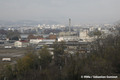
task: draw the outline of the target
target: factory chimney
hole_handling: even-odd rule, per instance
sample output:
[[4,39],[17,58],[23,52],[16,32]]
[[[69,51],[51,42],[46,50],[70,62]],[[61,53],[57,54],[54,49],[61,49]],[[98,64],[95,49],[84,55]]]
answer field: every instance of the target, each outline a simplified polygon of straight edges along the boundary
[[69,32],[71,32],[71,19],[69,17]]

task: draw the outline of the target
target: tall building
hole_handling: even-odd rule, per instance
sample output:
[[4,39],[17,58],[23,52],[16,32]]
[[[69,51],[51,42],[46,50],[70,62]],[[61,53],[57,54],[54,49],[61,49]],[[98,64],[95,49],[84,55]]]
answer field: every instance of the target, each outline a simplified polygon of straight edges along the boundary
[[69,17],[69,32],[71,32],[71,19]]

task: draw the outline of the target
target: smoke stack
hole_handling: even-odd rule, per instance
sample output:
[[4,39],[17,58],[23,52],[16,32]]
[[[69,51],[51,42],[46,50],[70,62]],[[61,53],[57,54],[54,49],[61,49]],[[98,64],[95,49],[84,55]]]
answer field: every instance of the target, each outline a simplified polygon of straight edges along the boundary
[[71,19],[69,17],[69,32],[71,32]]

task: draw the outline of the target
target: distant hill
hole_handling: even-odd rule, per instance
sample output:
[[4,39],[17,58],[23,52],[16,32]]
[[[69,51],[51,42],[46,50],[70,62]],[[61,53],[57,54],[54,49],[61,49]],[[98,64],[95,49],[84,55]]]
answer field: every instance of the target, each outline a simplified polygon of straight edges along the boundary
[[0,20],[0,25],[4,24],[5,25],[15,25],[16,24],[21,25],[26,24],[27,25],[31,25],[44,24],[50,24],[48,25],[55,24],[60,24],[60,23],[55,21],[49,20],[44,20],[38,21],[30,20],[26,20],[12,21],[8,21]]

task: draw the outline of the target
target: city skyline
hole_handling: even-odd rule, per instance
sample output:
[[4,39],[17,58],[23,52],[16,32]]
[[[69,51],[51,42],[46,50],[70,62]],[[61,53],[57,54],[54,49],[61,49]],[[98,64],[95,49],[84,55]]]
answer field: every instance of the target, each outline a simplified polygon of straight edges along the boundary
[[0,14],[0,20],[5,20],[9,21],[9,20],[13,21],[22,20],[27,20],[44,21],[55,21],[59,23],[67,24],[68,22],[68,18],[71,18],[72,20],[72,24],[89,23],[113,23],[119,20],[120,20],[120,15],[119,17],[120,12],[119,7],[120,7],[119,2],[120,4],[120,0],[68,0],[33,0],[22,0],[18,1],[14,0],[3,0],[5,1],[0,1],[0,9],[1,13]]

